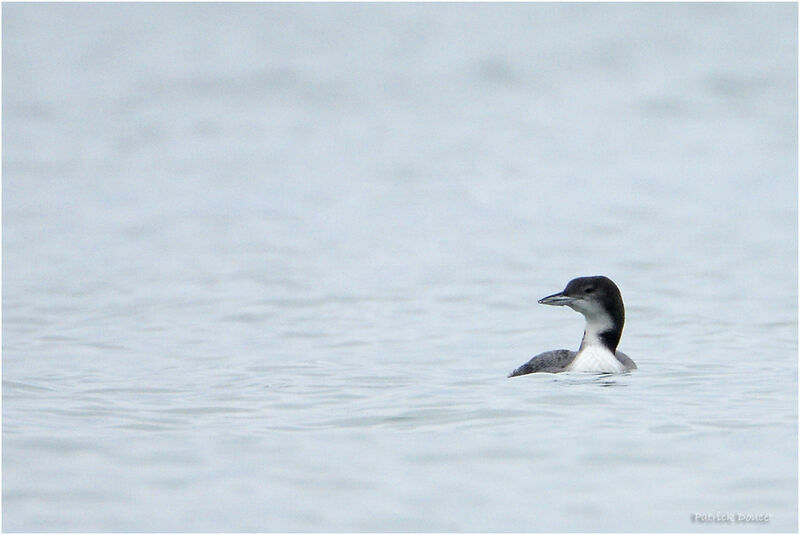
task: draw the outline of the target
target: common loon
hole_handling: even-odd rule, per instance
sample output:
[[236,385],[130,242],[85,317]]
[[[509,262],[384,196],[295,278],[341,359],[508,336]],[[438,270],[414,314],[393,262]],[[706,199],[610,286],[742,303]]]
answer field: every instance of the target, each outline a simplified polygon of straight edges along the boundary
[[626,354],[616,350],[621,337],[624,323],[624,307],[620,291],[614,282],[605,276],[579,277],[570,281],[563,291],[540,299],[538,303],[557,306],[568,306],[586,317],[586,325],[583,338],[578,352],[562,349],[541,353],[512,372],[509,377],[539,372],[555,373],[571,371],[605,373],[621,373],[638,368]]

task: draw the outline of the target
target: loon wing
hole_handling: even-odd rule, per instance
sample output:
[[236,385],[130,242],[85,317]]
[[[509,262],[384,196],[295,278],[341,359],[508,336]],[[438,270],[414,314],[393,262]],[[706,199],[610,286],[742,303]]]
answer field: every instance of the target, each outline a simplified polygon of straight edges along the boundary
[[513,371],[508,377],[513,377],[537,372],[554,373],[564,371],[564,368],[570,364],[577,354],[576,352],[564,349],[560,349],[542,353],[532,358],[530,361]]
[[625,354],[619,351],[616,351],[615,354],[618,360],[629,370],[637,369],[637,364]]

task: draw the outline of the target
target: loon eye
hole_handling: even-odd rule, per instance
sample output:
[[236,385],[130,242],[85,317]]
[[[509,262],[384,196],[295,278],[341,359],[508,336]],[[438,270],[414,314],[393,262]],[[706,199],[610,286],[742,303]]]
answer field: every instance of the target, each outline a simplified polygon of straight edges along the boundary
[[592,287],[586,287],[584,290],[585,293],[592,293],[593,289]]

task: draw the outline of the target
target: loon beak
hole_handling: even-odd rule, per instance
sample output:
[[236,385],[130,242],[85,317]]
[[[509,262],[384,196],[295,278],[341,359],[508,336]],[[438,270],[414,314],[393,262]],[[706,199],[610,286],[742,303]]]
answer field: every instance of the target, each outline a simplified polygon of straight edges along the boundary
[[576,300],[575,298],[566,296],[561,292],[545,297],[539,300],[538,303],[541,304],[556,306],[561,306],[568,305],[572,303]]

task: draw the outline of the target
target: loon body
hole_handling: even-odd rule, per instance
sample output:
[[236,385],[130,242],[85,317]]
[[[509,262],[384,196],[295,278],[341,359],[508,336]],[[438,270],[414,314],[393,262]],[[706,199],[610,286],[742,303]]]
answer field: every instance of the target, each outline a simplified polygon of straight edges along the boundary
[[511,373],[509,377],[539,372],[553,373],[568,372],[623,373],[637,368],[636,364],[625,354],[616,350],[620,340],[624,323],[624,306],[620,292],[615,283],[605,276],[579,277],[570,281],[562,292],[548,296],[539,300],[540,304],[559,306],[568,306],[584,315],[586,324],[583,338],[578,352],[562,349],[541,353]]

